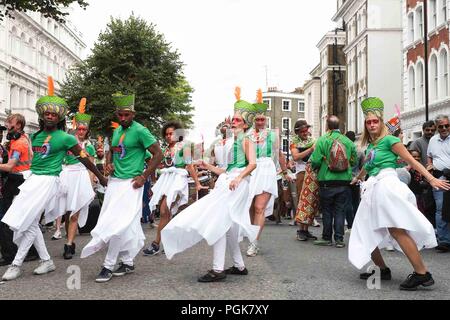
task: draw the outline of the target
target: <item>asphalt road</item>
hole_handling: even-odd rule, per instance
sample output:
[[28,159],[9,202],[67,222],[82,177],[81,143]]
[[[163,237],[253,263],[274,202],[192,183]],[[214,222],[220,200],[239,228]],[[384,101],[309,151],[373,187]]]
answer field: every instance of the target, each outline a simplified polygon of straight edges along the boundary
[[[49,251],[58,269],[49,275],[36,276],[31,273],[37,265],[37,261],[24,264],[22,277],[14,281],[0,284],[0,299],[101,299],[200,300],[232,299],[237,300],[270,299],[279,300],[380,299],[431,299],[450,299],[450,254],[439,254],[430,249],[422,254],[437,284],[430,290],[420,290],[416,292],[404,292],[399,290],[398,286],[412,270],[406,258],[400,253],[383,252],[384,256],[393,273],[393,280],[387,283],[383,282],[380,289],[368,290],[366,282],[358,279],[359,271],[353,268],[347,260],[347,248],[341,249],[330,247],[316,247],[310,242],[300,242],[295,239],[295,227],[289,225],[287,220],[281,225],[276,225],[271,222],[266,226],[261,243],[262,250],[257,257],[244,259],[249,270],[249,276],[229,276],[224,282],[203,284],[197,282],[197,277],[202,275],[212,267],[212,249],[204,242],[175,257],[172,261],[167,260],[164,255],[145,257],[140,254],[136,260],[136,273],[120,278],[113,278],[109,283],[97,284],[94,280],[100,269],[105,255],[104,251],[81,261],[79,257],[80,248],[90,240],[90,235],[79,236],[76,241],[78,247],[76,258],[66,262],[62,257],[64,240],[54,241],[49,240],[52,234],[49,230],[45,235]],[[147,239],[153,239],[156,231],[145,224],[144,229]],[[320,236],[321,228],[310,228],[315,235]],[[241,243],[244,253],[246,249],[246,243]],[[0,273],[6,272],[6,267],[1,267]]]

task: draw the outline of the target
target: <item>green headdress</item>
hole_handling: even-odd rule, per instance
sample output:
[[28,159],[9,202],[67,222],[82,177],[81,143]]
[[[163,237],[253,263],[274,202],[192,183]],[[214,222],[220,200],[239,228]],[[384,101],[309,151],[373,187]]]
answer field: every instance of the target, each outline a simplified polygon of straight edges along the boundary
[[112,95],[112,98],[116,107],[117,111],[130,111],[135,112],[135,107],[134,109],[135,101],[135,96],[134,94],[128,95],[123,95],[123,94],[119,92],[117,93]]
[[40,98],[36,103],[36,110],[38,114],[40,119],[43,119],[45,112],[50,112],[58,114],[60,122],[64,119],[66,115],[68,110],[68,106],[67,102],[63,99],[54,95],[54,85],[53,78],[49,76],[48,79],[48,95]]
[[262,90],[260,89],[258,89],[257,93],[257,97],[256,101],[258,101],[254,104],[253,105],[255,109],[257,115],[266,115],[266,113],[269,107],[270,106],[264,103],[263,104],[263,99]]
[[236,87],[235,92],[235,96],[237,101],[234,106],[234,110],[235,112],[239,112],[243,118],[249,126],[252,126],[255,118],[256,116],[256,107],[252,104],[246,101],[242,100],[241,99],[241,91],[240,87]]
[[380,118],[383,118],[384,109],[384,105],[383,101],[379,98],[375,97],[370,97],[361,102],[361,107],[365,117],[367,117],[370,113]]
[[86,105],[86,98],[82,98],[79,104],[79,112],[75,115],[74,119],[75,119],[76,126],[80,125],[84,125],[88,127],[92,118],[92,116],[90,115],[85,113]]

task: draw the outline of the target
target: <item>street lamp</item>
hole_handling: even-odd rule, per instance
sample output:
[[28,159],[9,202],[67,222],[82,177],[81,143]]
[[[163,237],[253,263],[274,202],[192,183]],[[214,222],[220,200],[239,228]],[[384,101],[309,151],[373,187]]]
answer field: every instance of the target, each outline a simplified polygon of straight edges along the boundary
[[425,88],[425,110],[426,122],[430,121],[429,120],[429,99],[428,68],[428,8],[427,10],[428,6],[427,4],[428,0],[423,0],[424,18],[424,23],[423,21],[424,27],[424,58]]

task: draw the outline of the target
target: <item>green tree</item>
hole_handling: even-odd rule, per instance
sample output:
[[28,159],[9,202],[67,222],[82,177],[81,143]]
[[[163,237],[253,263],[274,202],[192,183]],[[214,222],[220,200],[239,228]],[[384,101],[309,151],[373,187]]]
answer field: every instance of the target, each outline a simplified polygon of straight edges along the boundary
[[110,134],[110,121],[115,121],[115,109],[110,95],[118,92],[136,94],[136,120],[149,128],[154,134],[159,135],[160,128],[165,121],[175,119],[183,121],[187,126],[191,125],[192,112],[191,97],[193,90],[189,85],[182,72],[183,65],[177,51],[172,50],[169,43],[165,41],[164,36],[155,30],[155,26],[134,15],[124,21],[112,18],[105,31],[101,33],[90,56],[82,63],[77,65],[70,71],[66,80],[62,86],[61,94],[66,98],[71,107],[71,111],[75,113],[80,97],[86,97],[88,102],[87,112],[93,115],[92,126],[94,133]]
[[78,3],[83,9],[89,4],[83,0],[1,0],[0,4],[3,7],[0,7],[0,21],[5,17],[13,17],[11,12],[18,11],[18,12],[29,11],[40,12],[44,14],[45,17],[49,17],[55,20],[61,22],[65,22],[64,17],[69,14],[60,10],[62,9],[60,8],[67,7],[73,3]]

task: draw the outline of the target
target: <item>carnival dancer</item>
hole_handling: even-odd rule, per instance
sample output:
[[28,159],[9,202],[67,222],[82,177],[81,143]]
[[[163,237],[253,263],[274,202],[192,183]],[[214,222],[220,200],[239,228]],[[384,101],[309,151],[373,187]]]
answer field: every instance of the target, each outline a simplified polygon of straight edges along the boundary
[[[61,174],[61,184],[66,193],[61,199],[61,204],[62,214],[71,213],[66,218],[66,224],[67,242],[64,246],[63,258],[67,260],[71,259],[75,253],[76,246],[74,242],[78,227],[82,228],[86,225],[90,203],[94,200],[95,194],[92,186],[93,180],[85,166],[69,151],[66,156],[65,161],[65,165]],[[75,137],[80,147],[88,156],[91,162],[95,162],[94,158],[96,151],[89,139],[89,126],[92,116],[85,113],[86,105],[86,98],[82,98],[79,105],[79,110],[74,119]]]
[[254,106],[255,110],[254,127],[249,130],[248,137],[255,145],[257,157],[257,167],[251,176],[249,190],[252,203],[250,213],[252,224],[260,227],[259,233],[255,241],[251,242],[247,251],[247,256],[252,257],[256,256],[260,249],[259,241],[265,224],[265,219],[273,214],[274,202],[278,196],[277,173],[276,166],[280,163],[283,176],[289,182],[293,181],[287,174],[286,160],[282,152],[279,147],[279,138],[277,132],[267,128],[266,121],[267,123],[266,113],[269,106],[263,103],[262,91],[259,89],[257,93],[257,102]]
[[[96,282],[108,282],[113,276],[122,276],[134,272],[134,258],[144,245],[145,237],[140,223],[142,214],[143,187],[151,172],[155,170],[162,157],[162,153],[157,141],[147,128],[135,121],[135,95],[123,95],[119,93],[112,96],[117,109],[116,114],[120,122],[120,126],[113,133],[111,148],[107,155],[105,170],[111,175],[99,218],[96,227],[91,231],[92,239],[82,250],[81,258],[85,258],[108,246],[108,250],[102,270],[96,278]],[[153,156],[146,171],[143,172],[147,149]],[[115,270],[116,262],[120,259],[120,266]]]
[[14,233],[14,241],[18,246],[18,251],[12,264],[3,276],[3,280],[12,280],[18,278],[21,274],[20,268],[31,245],[34,244],[38,252],[41,262],[38,268],[34,270],[34,274],[41,275],[55,270],[56,268],[47,251],[42,233],[39,227],[40,216],[45,210],[45,222],[54,221],[61,212],[58,207],[59,202],[60,180],[59,175],[62,170],[62,163],[68,149],[90,170],[96,175],[103,185],[107,184],[106,180],[100,173],[92,162],[90,162],[84,151],[80,148],[75,137],[64,132],[65,126],[65,118],[68,107],[65,100],[54,95],[53,79],[49,77],[48,95],[39,99],[36,104],[36,110],[39,116],[40,131],[31,136],[33,155],[31,169],[32,175],[20,187],[20,193],[15,199],[2,221],[10,226]]
[[[365,126],[361,143],[368,146],[366,153],[366,162],[362,171],[351,183],[356,183],[368,174],[370,178],[363,186],[361,203],[357,212],[350,238],[349,249],[349,260],[359,270],[372,260],[381,270],[381,280],[391,280],[391,272],[382,258],[380,250],[386,246],[390,235],[392,236],[395,249],[403,252],[408,258],[415,271],[400,285],[400,290],[415,290],[420,286],[432,286],[434,281],[423,261],[419,251],[420,249],[437,247],[437,242],[433,227],[417,208],[415,196],[406,185],[400,181],[396,172],[398,155],[405,160],[411,167],[418,171],[429,181],[433,188],[449,190],[450,184],[446,181],[436,179],[418,162],[412,157],[398,138],[388,134],[388,130],[383,121],[384,104],[380,99],[371,97],[363,101],[361,105],[365,118]],[[360,275],[360,279],[367,279],[374,273],[364,273]]]
[[[172,259],[174,255],[191,247],[203,239],[214,248],[214,255],[213,268],[206,274],[198,279],[199,282],[212,282],[225,279],[227,274],[244,275],[248,274],[239,247],[239,242],[245,236],[251,241],[255,240],[260,227],[252,226],[249,215],[250,204],[249,197],[249,175],[256,167],[256,155],[253,143],[249,140],[245,133],[253,119],[255,115],[254,105],[240,99],[240,89],[236,88],[237,101],[235,105],[235,112],[232,122],[232,129],[234,133],[234,144],[227,149],[228,166],[226,170],[220,169],[205,162],[201,166],[219,175],[215,188],[206,196],[199,200],[177,215],[162,231],[162,240],[167,258]],[[234,263],[231,268],[224,270],[226,248],[228,247]]]
[[197,192],[203,189],[208,189],[204,187],[199,182],[196,170],[192,162],[191,145],[189,142],[183,141],[184,132],[181,123],[172,120],[164,125],[161,132],[167,144],[163,151],[163,169],[161,169],[161,174],[156,183],[152,188],[152,197],[149,204],[151,212],[159,205],[160,215],[160,219],[157,230],[156,239],[152,242],[148,248],[143,251],[144,255],[149,256],[157,255],[160,251],[161,235],[161,231],[169,222],[172,216],[176,214],[180,206],[185,205],[188,201],[189,195],[188,174],[192,177],[195,183]]
[[[306,190],[306,196],[317,197],[314,193],[318,190],[315,174],[310,164],[307,169],[307,163],[315,149],[315,139],[311,138],[310,131],[311,126],[304,120],[298,120],[294,127],[295,136],[290,147],[293,159],[295,162],[296,169],[297,203],[295,208],[296,216],[292,224],[294,225],[298,224],[297,236],[297,240],[302,241],[313,240],[317,240],[317,237],[313,236],[309,231],[309,217],[313,214],[303,214],[306,213],[305,209],[311,212],[316,212],[316,209],[309,210],[315,207],[314,202],[316,201],[311,201],[305,196],[302,197],[302,190]],[[319,224],[313,218],[313,225],[315,226]],[[310,188],[310,184],[315,184],[316,189]],[[308,179],[308,185],[304,187],[304,182]],[[307,201],[307,203],[303,202],[301,204],[301,200]]]

